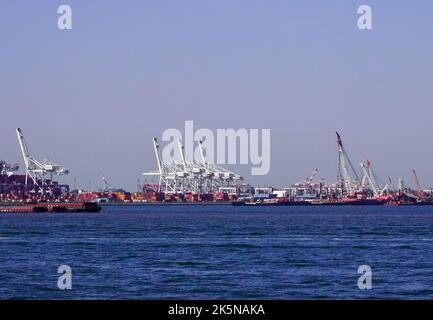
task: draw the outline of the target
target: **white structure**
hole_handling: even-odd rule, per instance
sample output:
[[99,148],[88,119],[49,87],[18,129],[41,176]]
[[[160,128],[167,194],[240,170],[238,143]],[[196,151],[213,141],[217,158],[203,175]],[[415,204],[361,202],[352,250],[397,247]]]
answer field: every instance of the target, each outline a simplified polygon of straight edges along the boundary
[[361,181],[362,189],[365,190],[371,190],[373,193],[375,197],[383,196],[384,194],[388,194],[389,192],[389,188],[388,184],[382,187],[378,183],[371,164],[369,160],[367,159],[364,164],[360,163],[361,168],[363,172],[363,176]]
[[159,191],[176,194],[177,193],[205,193],[218,192],[219,188],[231,186],[244,179],[241,176],[214,164],[207,160],[205,156],[205,151],[201,141],[198,142],[200,150],[201,159],[201,163],[191,162],[186,162],[184,146],[178,140],[178,144],[180,155],[180,159],[176,160],[171,163],[167,163],[163,161],[160,147],[155,137],[153,140],[154,150],[158,167],[158,171],[148,172],[142,174],[146,176],[159,176]]
[[33,182],[34,189],[32,190],[33,192],[50,193],[52,191],[50,187],[46,182],[46,175],[49,175],[50,180],[52,181],[53,175],[64,175],[69,173],[68,169],[55,164],[45,158],[42,162],[35,159],[31,156],[29,151],[23,134],[20,128],[17,128],[16,130],[25,165],[26,171],[26,178],[25,183],[28,188],[28,179],[30,178]]

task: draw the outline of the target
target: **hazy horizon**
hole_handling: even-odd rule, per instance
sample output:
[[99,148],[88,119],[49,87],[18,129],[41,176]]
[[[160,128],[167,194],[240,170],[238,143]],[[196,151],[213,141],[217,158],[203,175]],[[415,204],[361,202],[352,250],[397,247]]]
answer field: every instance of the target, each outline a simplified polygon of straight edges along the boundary
[[[67,167],[71,174],[58,180],[87,189],[90,180],[94,189],[103,187],[102,174],[115,187],[136,191],[137,180],[146,181],[141,173],[157,169],[151,137],[161,138],[163,131],[169,128],[184,130],[184,121],[193,120],[196,128],[271,129],[271,170],[267,176],[249,176],[250,165],[226,166],[244,176],[249,183],[260,185],[286,186],[306,178],[315,168],[319,168],[319,176],[335,182],[337,174],[337,152],[335,131],[339,131],[354,165],[368,157],[381,180],[403,178],[407,184],[414,185],[410,170],[416,169],[423,188],[433,184],[433,148],[431,144],[433,108],[433,46],[431,38],[433,3],[426,1],[384,3],[380,1],[329,1],[325,4],[314,1],[227,1],[115,1],[93,2],[72,0],[66,2],[73,10],[73,30],[57,30],[57,8],[62,2],[49,0],[40,5],[23,1],[0,1],[0,31],[2,35],[2,49],[0,53],[0,89],[2,125],[0,129],[0,160],[19,162],[22,173],[24,166],[14,128],[22,128],[32,154],[38,159],[48,158]],[[373,8],[373,31],[362,31],[357,28],[357,7],[366,3]]]

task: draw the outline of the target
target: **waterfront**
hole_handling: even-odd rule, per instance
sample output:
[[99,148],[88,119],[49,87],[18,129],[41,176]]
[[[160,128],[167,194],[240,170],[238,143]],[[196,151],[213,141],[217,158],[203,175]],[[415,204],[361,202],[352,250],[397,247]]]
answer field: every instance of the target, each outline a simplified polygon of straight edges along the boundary
[[[363,299],[398,298],[416,299],[433,298],[433,211],[427,207],[274,207],[190,206],[111,206],[96,214],[0,214],[0,298],[55,299],[329,299]],[[73,275],[72,290],[60,291],[57,287],[57,268],[62,264],[71,265]],[[360,291],[357,286],[358,277],[357,270],[359,265],[370,265],[373,271],[373,289]]]

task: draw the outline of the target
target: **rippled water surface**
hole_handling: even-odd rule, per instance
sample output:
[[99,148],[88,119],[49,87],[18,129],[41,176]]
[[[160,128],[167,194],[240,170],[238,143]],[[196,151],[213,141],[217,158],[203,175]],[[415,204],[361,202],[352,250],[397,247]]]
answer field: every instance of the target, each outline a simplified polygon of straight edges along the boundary
[[[315,299],[391,298],[433,299],[433,207],[270,207],[186,206],[152,206],[106,207],[99,214],[0,214],[0,298],[53,299]],[[62,291],[57,288],[57,267],[67,263],[72,269],[72,290]],[[373,270],[372,290],[360,290],[357,285],[359,275],[357,271],[359,265],[369,265]]]

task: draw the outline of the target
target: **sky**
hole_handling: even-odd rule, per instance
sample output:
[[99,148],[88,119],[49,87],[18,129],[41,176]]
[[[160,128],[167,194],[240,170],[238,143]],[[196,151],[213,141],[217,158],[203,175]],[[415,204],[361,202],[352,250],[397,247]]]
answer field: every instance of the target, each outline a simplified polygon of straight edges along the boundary
[[[157,168],[151,137],[160,138],[165,129],[172,128],[183,130],[185,120],[193,120],[195,128],[246,128],[271,129],[271,170],[266,176],[250,176],[250,165],[226,166],[238,172],[253,184],[283,186],[305,179],[316,167],[320,176],[335,182],[337,174],[337,150],[334,131],[340,131],[353,164],[369,157],[377,175],[386,180],[389,175],[395,182],[399,176],[412,185],[411,170],[416,167],[422,185],[429,188],[433,183],[433,40],[433,3],[429,1],[273,0],[265,1],[251,0],[65,1],[0,0],[0,159],[24,165],[14,129],[21,126],[34,158],[48,158],[69,168],[71,174],[59,180],[85,189],[91,180],[94,188],[102,187],[102,174],[114,186],[136,191],[137,179],[145,180],[140,174]],[[72,7],[72,30],[60,31],[57,27],[57,7],[66,3]],[[370,5],[373,13],[373,29],[368,31],[357,29],[358,5]]]

